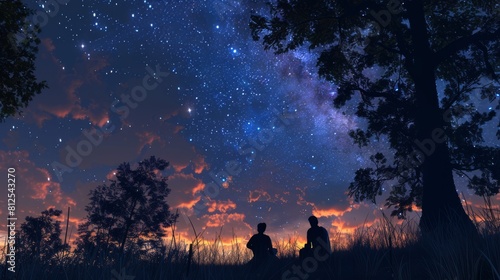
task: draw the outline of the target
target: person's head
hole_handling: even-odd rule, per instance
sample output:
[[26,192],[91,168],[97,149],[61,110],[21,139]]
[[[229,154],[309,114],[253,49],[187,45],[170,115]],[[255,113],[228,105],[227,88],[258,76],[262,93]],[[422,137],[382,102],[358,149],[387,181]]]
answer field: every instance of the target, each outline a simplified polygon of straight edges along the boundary
[[313,216],[310,216],[308,219],[309,222],[312,228],[313,227],[318,226],[318,221],[317,217]]
[[258,231],[258,233],[264,233],[266,229],[266,223],[259,223],[257,227]]

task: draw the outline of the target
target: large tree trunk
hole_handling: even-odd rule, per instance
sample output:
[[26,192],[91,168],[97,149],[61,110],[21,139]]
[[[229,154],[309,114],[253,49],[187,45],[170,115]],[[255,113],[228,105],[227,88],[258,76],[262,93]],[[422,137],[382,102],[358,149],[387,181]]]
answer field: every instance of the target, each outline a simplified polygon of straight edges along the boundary
[[444,132],[444,117],[439,105],[435,79],[435,66],[432,57],[433,53],[430,48],[422,1],[414,0],[407,4],[412,38],[413,60],[414,65],[411,74],[415,82],[417,114],[415,121],[417,132],[417,140],[421,143],[420,148],[423,158],[422,168],[423,180],[422,214],[420,222],[420,227],[424,233],[432,232],[438,229],[446,231],[451,230],[456,232],[456,227],[463,228],[466,232],[477,231],[462,206],[454,182],[447,141],[436,141],[437,137],[433,133]]

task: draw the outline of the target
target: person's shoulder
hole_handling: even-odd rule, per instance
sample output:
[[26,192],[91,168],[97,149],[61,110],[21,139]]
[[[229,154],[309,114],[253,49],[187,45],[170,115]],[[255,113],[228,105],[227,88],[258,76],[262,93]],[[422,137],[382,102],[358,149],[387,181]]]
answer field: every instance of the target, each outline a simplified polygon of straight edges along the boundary
[[320,230],[324,233],[322,234],[327,234],[328,236],[328,232],[324,227],[320,227]]
[[320,228],[316,227],[311,227],[307,232],[307,234],[309,234],[313,236],[317,236],[319,234],[320,230]]

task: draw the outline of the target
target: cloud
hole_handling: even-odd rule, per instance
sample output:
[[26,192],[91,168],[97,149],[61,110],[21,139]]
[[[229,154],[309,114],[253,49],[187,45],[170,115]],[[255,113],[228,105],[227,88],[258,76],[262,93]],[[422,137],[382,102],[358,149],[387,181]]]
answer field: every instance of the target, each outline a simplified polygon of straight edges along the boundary
[[191,200],[181,202],[177,202],[177,205],[176,203],[175,208],[179,208],[192,209],[201,199],[201,197],[198,197]]
[[44,65],[44,71],[36,74],[40,80],[46,80],[49,86],[48,89],[43,90],[42,94],[35,96],[33,100],[26,110],[25,115],[27,121],[33,121],[41,128],[45,122],[55,118],[69,118],[77,120],[88,120],[94,125],[102,127],[109,118],[108,114],[109,106],[104,105],[103,98],[111,103],[111,98],[107,95],[101,93],[109,91],[99,78],[100,72],[110,65],[105,57],[94,56],[89,60],[87,56],[82,54],[76,66],[70,69],[65,67],[55,53],[56,45],[51,39],[46,38],[42,38],[39,56],[39,63]]
[[284,192],[283,195],[279,194],[278,193],[274,194],[275,201],[280,201],[281,204],[284,204],[288,203],[288,199],[286,198],[285,197],[285,196],[289,196],[290,193],[288,192]]
[[38,125],[41,126],[45,120],[49,119],[45,113],[58,118],[66,118],[68,117],[77,120],[89,120],[93,125],[101,127],[104,126],[109,119],[107,108],[101,105],[98,100],[91,97],[87,105],[82,105],[82,100],[89,98],[88,94],[82,99],[83,92],[92,91],[88,88],[97,88],[86,84],[91,82],[80,79],[74,79],[69,81],[69,85],[65,86],[63,84],[64,94],[59,98],[53,99],[49,102],[44,101],[39,101],[34,105],[38,112],[42,117],[37,120]]
[[55,49],[55,47],[53,41],[49,38],[45,38],[41,40],[41,42],[42,46],[50,53],[52,53]]
[[343,212],[341,216],[334,216],[334,217],[331,223],[333,230],[346,234],[346,233],[351,234],[358,228],[363,227],[369,227],[375,224],[382,216],[379,210],[374,209],[374,205],[366,203],[361,203],[357,204],[354,204],[351,210],[347,209]]
[[206,220],[206,222],[205,226],[208,227],[218,227],[227,226],[229,223],[234,222],[243,222],[245,215],[241,213],[223,213],[221,214],[210,214],[202,216],[202,219]]
[[194,160],[193,159],[194,168],[194,172],[197,174],[201,174],[203,171],[204,170],[208,168],[208,164],[205,162],[205,158],[199,154],[196,154],[196,156]]
[[252,203],[261,200],[266,201],[270,201],[271,199],[271,195],[267,192],[263,190],[252,190],[254,191],[249,191],[249,193],[248,202]]
[[[57,204],[62,200],[62,195],[59,183],[52,182],[49,178],[47,181],[34,181],[30,182],[33,187],[34,194],[30,197],[34,199],[45,200],[51,196]],[[45,170],[40,168],[36,168],[36,171],[42,174],[43,177],[50,178],[49,172]]]
[[207,207],[208,205],[207,211],[210,213],[217,211],[221,213],[226,213],[227,211],[236,209],[236,204],[232,201],[229,199],[225,201],[221,200],[217,201],[216,200],[212,200],[206,203]]
[[333,231],[342,233],[343,234],[354,234],[356,230],[358,227],[358,225],[353,225],[351,224],[347,221],[343,219],[336,219],[332,221],[331,225],[333,229]]
[[186,210],[192,210],[195,204],[199,202],[201,198],[199,192],[203,189],[205,185],[200,179],[196,178],[191,174],[175,173],[169,177],[168,184],[171,191],[167,199],[171,208],[183,208]]
[[[179,135],[172,134],[173,127],[167,123],[157,123],[156,127],[151,126],[151,129],[139,129],[135,127],[135,122],[131,122],[130,126],[126,126],[122,128],[117,127],[117,124],[112,124],[114,130],[110,132],[104,132],[96,127],[85,129],[79,137],[66,141],[64,146],[59,149],[59,157],[57,161],[68,166],[67,159],[70,150],[77,151],[78,145],[84,145],[81,143],[86,143],[91,146],[91,151],[86,155],[81,156],[81,161],[79,165],[73,168],[84,169],[89,169],[101,166],[106,166],[115,167],[121,163],[126,162],[137,162],[152,155],[167,160],[176,173],[182,172],[187,173],[193,172],[199,174],[207,167],[204,156],[198,153],[195,148]],[[96,139],[90,144],[89,137]]]
[[305,199],[306,195],[307,186],[303,188],[297,187],[294,189],[298,192],[297,195],[297,204],[302,206],[307,205],[314,206],[314,203],[310,202]]
[[201,182],[197,184],[191,191],[191,192],[193,196],[200,192],[204,190],[205,186],[205,184]]
[[[208,164],[205,162],[205,158],[200,154],[197,153],[194,147],[190,146],[189,148],[187,147],[186,153],[183,155],[191,155],[190,159],[185,156],[180,157],[176,157],[176,160],[172,165],[176,172],[184,172],[186,168],[191,170],[197,174],[201,174],[204,170],[208,168]],[[175,136],[176,138],[181,136]],[[187,169],[186,172],[190,172]],[[181,145],[184,146],[184,144]]]
[[[7,170],[10,168],[15,168],[15,188],[16,216],[21,224],[26,216],[39,216],[41,212],[51,207],[62,210],[66,209],[68,206],[75,207],[78,203],[78,201],[63,191],[60,184],[52,181],[50,173],[47,169],[39,167],[30,159],[30,154],[26,151],[6,151],[0,150],[0,170]],[[0,219],[6,220],[7,214],[3,208],[0,214]],[[0,205],[7,205],[6,196],[0,198]]]
[[137,135],[139,139],[139,147],[137,153],[139,154],[140,151],[147,146],[151,146],[155,141],[160,141],[161,139],[159,135],[149,131],[143,131],[138,133],[137,134]]
[[36,200],[43,200],[44,204],[49,205],[53,204],[57,205],[64,199],[66,199],[66,203],[71,205],[75,204],[73,200],[66,197],[62,194],[60,183],[52,182],[49,171],[38,167],[30,160],[28,151],[0,151],[0,166],[2,170],[6,170],[9,168],[15,168],[16,197],[27,197]]
[[315,206],[313,208],[313,212],[312,210],[313,215],[319,218],[320,217],[330,217],[332,216],[341,217],[346,213],[352,211],[354,207],[358,207],[353,205],[352,207],[350,206],[344,208],[337,206],[333,206],[326,208],[322,208]]

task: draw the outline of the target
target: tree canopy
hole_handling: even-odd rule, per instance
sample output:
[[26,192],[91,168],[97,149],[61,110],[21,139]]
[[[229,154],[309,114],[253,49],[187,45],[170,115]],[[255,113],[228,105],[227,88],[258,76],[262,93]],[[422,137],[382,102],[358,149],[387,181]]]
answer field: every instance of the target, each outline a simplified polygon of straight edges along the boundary
[[34,259],[45,263],[54,260],[54,258],[58,253],[69,249],[68,245],[63,243],[60,237],[61,232],[60,221],[53,220],[62,214],[62,211],[51,208],[50,209],[43,211],[39,217],[34,217],[30,216],[26,217],[26,221],[22,224],[19,239],[16,243],[19,253],[24,257],[26,261],[31,261]]
[[[350,104],[356,104],[356,116],[367,119],[368,127],[351,131],[350,135],[359,146],[368,146],[373,139],[386,139],[394,153],[385,154],[381,151],[371,156],[372,165],[358,169],[349,188],[349,194],[357,201],[369,200],[375,203],[378,196],[386,197],[386,206],[394,208],[392,214],[402,218],[416,207],[422,207],[421,226],[432,230],[446,219],[459,219],[465,224],[471,224],[460,203],[453,178],[457,175],[467,179],[469,188],[479,195],[491,196],[499,193],[500,175],[500,147],[485,142],[484,129],[494,118],[498,109],[500,46],[500,14],[497,1],[458,1],[412,0],[401,3],[396,0],[377,0],[373,1],[329,0],[276,0],[269,4],[270,12],[264,15],[252,14],[250,25],[253,38],[262,42],[265,48],[279,54],[305,47],[317,55],[317,66],[319,75],[337,85],[337,92],[332,104],[338,108]],[[500,139],[500,131],[496,131],[496,140]],[[480,105],[489,102],[487,109]]]
[[38,35],[40,28],[29,21],[30,16],[34,14],[33,10],[29,9],[19,0],[11,0],[7,1],[0,1],[0,85],[1,89],[0,102],[0,122],[4,122],[7,117],[14,116],[22,113],[22,109],[25,108],[35,95],[40,93],[47,85],[45,81],[38,82],[34,74],[36,55],[40,41]]
[[131,248],[139,251],[145,247],[154,248],[161,245],[161,238],[165,236],[164,228],[171,226],[177,220],[177,214],[171,214],[166,199],[170,191],[166,182],[168,177],[162,175],[162,171],[169,165],[165,160],[153,157],[139,162],[136,168],[132,169],[129,163],[121,163],[115,173],[116,178],[110,180],[109,184],[100,185],[90,192],[90,204],[86,207],[87,215],[86,222],[79,229],[80,238],[79,243],[79,250],[88,250],[93,247],[108,253],[118,249],[122,253],[124,249]]

